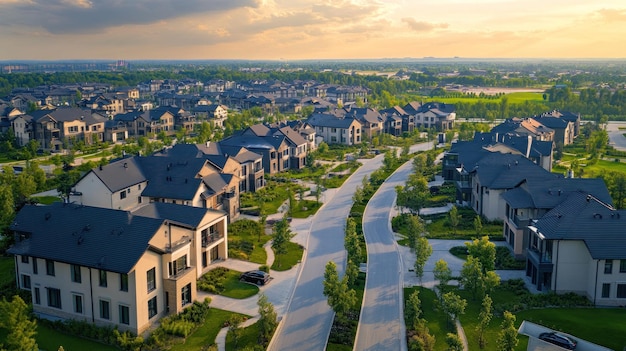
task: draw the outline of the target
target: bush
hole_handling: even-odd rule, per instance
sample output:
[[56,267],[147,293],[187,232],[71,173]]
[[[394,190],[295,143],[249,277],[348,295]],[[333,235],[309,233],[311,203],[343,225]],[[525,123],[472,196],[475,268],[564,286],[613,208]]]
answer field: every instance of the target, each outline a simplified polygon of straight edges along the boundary
[[270,267],[267,265],[261,265],[259,268],[259,270],[264,272],[269,273],[270,271]]

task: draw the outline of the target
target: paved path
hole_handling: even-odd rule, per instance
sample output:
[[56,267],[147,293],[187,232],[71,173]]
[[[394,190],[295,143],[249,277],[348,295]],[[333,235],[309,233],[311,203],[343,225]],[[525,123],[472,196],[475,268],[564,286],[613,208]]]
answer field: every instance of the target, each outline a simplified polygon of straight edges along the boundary
[[622,127],[626,128],[626,122],[609,122],[607,125],[607,132],[609,135],[609,144],[618,150],[626,151],[626,137],[622,134],[626,133],[626,130],[621,130],[618,128]]

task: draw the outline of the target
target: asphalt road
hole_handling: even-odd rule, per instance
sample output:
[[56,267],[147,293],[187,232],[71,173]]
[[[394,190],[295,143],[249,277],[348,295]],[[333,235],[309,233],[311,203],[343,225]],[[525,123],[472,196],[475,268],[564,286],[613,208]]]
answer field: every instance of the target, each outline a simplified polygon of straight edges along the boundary
[[270,350],[325,350],[333,319],[335,314],[330,308],[323,293],[323,276],[326,263],[333,260],[337,265],[340,275],[344,273],[346,256],[344,248],[344,231],[346,220],[353,202],[352,198],[355,190],[361,185],[363,178],[382,166],[383,154],[366,161],[343,185],[331,200],[325,199],[325,204],[317,213],[311,223],[311,228],[301,271],[285,316],[270,345]]
[[[363,217],[363,226],[367,247],[368,254],[367,275],[364,296],[354,350],[407,350],[403,317],[403,268],[402,259],[391,229],[390,216],[396,199],[395,186],[404,185],[408,176],[412,171],[412,162],[407,162],[388,178],[369,201]],[[414,146],[411,152],[422,151],[432,148],[432,143],[425,143]]]
[[626,137],[622,134],[626,133],[626,130],[619,130],[619,127],[626,127],[626,122],[609,122],[607,125],[607,131],[609,135],[610,142],[608,143],[618,150],[626,151]]

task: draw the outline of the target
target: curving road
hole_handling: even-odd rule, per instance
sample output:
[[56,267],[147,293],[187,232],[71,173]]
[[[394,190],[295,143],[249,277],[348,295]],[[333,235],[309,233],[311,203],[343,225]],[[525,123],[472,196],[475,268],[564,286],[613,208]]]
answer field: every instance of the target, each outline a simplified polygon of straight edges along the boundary
[[344,248],[344,231],[346,220],[353,202],[352,198],[355,190],[361,185],[363,179],[381,166],[384,155],[381,154],[373,159],[362,161],[363,165],[349,178],[335,194],[331,201],[327,200],[312,220],[309,238],[306,247],[306,254],[301,271],[285,316],[270,345],[270,350],[325,350],[332,323],[335,314],[327,304],[327,300],[323,294],[323,275],[327,261],[335,261],[341,275],[344,271],[346,255]]
[[[403,312],[403,266],[401,256],[391,228],[390,217],[390,212],[394,205],[396,197],[395,186],[404,185],[408,176],[412,171],[412,162],[407,162],[388,178],[369,201],[363,217],[363,228],[367,245],[368,259],[366,283],[359,324],[357,332],[354,350],[407,350]],[[412,152],[429,150],[433,143],[423,143],[410,148]]]

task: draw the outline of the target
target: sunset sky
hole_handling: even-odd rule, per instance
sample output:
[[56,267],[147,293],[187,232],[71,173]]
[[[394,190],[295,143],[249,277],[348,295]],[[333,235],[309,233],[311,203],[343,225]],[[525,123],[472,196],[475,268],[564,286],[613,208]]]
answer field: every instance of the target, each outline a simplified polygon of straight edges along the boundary
[[0,60],[115,59],[266,59],[270,60],[431,57],[504,58],[626,58],[626,0],[311,0],[0,0]]

